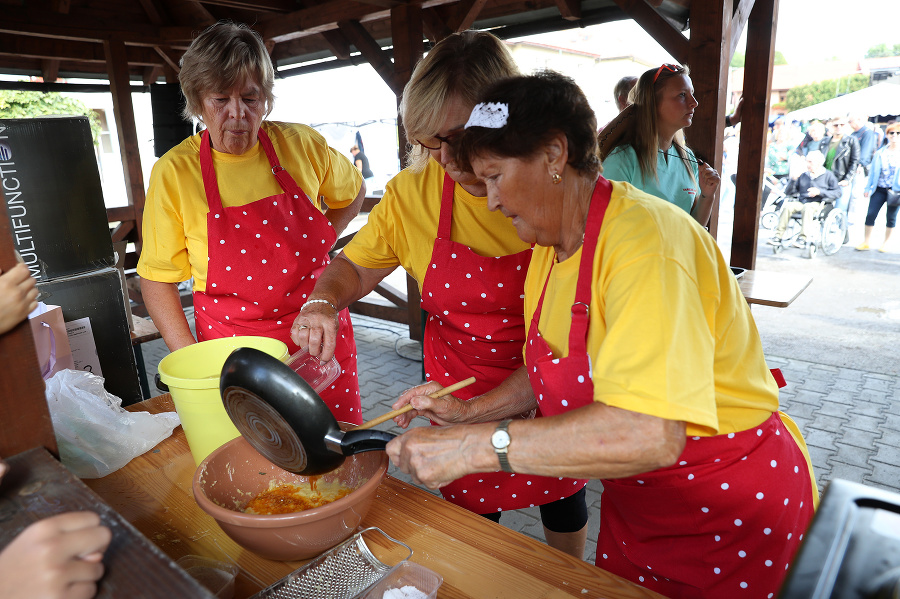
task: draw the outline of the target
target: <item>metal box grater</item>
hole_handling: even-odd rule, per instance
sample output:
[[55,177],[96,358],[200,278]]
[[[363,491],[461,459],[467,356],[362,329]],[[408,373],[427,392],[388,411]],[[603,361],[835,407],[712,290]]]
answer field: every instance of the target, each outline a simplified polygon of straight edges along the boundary
[[[412,549],[404,543],[392,538],[377,527],[370,527],[360,531],[342,543],[253,596],[251,599],[352,599],[360,597],[371,586],[380,580],[412,555]],[[364,536],[379,534],[395,545],[406,549],[406,555],[393,565],[387,564],[377,558],[366,543]]]

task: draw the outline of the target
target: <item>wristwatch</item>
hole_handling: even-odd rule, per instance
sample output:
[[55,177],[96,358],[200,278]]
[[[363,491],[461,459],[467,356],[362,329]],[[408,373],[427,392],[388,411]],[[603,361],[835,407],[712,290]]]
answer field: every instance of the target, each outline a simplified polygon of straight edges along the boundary
[[511,438],[508,429],[511,420],[505,420],[499,423],[491,437],[491,443],[499,459],[502,471],[510,473],[513,472],[508,460],[508,448],[511,442]]

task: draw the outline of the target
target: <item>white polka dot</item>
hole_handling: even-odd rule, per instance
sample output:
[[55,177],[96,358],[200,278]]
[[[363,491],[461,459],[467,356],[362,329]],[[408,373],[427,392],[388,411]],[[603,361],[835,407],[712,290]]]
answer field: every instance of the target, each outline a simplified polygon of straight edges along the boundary
[[799,472],[799,470],[798,466],[795,466],[794,468],[794,472],[795,474]]
[[502,288],[503,287],[503,283],[498,283],[498,288]]
[[762,435],[762,431],[761,429],[757,429],[757,436],[761,436]]
[[220,218],[220,215],[218,214],[213,215],[216,217],[214,218]]
[[242,249],[241,252],[242,254],[246,254],[246,250],[244,249]]
[[756,494],[756,498],[759,500],[760,500],[764,498],[764,494],[761,492],[759,492]]
[[682,466],[687,464],[687,462],[685,461],[680,461],[679,464],[680,465]]
[[484,293],[482,293],[481,296],[482,298],[486,298],[486,294]]
[[719,542],[721,539],[720,535],[715,535],[714,539],[715,539],[716,542]]
[[248,280],[252,280],[252,276],[247,276],[247,280],[250,281]]
[[220,240],[220,244],[224,244],[225,242],[225,240]]
[[268,286],[268,290],[273,290],[273,286]]
[[642,582],[644,581],[644,577],[643,576],[639,576],[639,581]]
[[722,482],[721,487],[724,490],[728,490],[729,488],[729,484],[727,483],[723,483]]
[[602,554],[603,559],[608,559],[608,555],[604,553],[605,554]]
[[267,262],[266,258],[265,260],[264,258],[262,261],[262,264],[266,264]]
[[789,541],[792,537],[792,533],[788,533],[787,538]]
[[765,535],[769,535],[772,532],[770,528],[765,528],[763,532],[764,532]]
[[583,375],[578,375],[577,379],[579,383],[584,383],[584,379],[585,380]]
[[734,522],[735,526],[739,526],[738,527],[742,525],[742,520],[738,519],[735,519]]
[[748,583],[746,582],[741,582],[740,585],[740,587],[745,589],[748,588]]
[[774,468],[777,467],[777,461],[775,460],[771,460],[770,465],[770,466]]
[[730,439],[733,439],[735,437],[735,433],[730,433],[726,436]]
[[563,399],[561,402],[561,405],[567,408],[568,404],[567,400]]
[[715,574],[720,574],[721,572],[720,568],[716,567],[713,570]]
[[212,287],[217,287],[217,284],[216,283],[212,283]]
[[746,552],[742,550],[741,549],[738,553],[739,557],[743,558],[746,557]]
[[238,229],[240,228],[240,224],[235,224],[235,228]]
[[709,512],[709,508],[707,507],[702,507],[701,510],[703,513],[707,513]]
[[688,475],[687,479],[690,480],[692,480],[696,477],[692,473]]
[[771,567],[773,563],[771,560],[765,560],[765,562],[764,562],[767,567]]
[[445,288],[449,288],[450,287],[449,283],[445,283]]
[[261,236],[260,234],[256,234],[256,238],[260,238]]

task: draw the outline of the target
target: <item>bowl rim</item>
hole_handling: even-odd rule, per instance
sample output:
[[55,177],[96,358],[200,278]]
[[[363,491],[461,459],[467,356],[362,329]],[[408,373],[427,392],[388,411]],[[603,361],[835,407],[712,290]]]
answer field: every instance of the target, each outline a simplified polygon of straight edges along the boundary
[[[202,474],[206,472],[208,462],[234,444],[241,442],[246,443],[252,451],[257,452],[243,437],[239,436],[227,442],[209,454],[196,469],[192,481],[192,489],[195,501],[200,508],[216,520],[238,526],[245,526],[251,521],[256,528],[274,528],[299,525],[304,521],[316,521],[344,511],[364,501],[373,497],[375,490],[386,476],[389,460],[386,452],[382,452],[376,469],[368,480],[348,495],[322,506],[305,511],[270,515],[249,514],[232,510],[216,504],[204,493],[200,480]],[[264,457],[260,455],[260,458],[266,461]]]

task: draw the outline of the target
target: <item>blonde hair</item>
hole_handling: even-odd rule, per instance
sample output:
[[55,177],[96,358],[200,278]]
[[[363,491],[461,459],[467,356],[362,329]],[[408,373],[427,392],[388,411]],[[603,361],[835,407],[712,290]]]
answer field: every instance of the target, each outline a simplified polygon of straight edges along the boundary
[[[644,72],[629,94],[629,105],[602,130],[600,138],[600,157],[602,163],[617,147],[629,145],[634,149],[642,177],[646,178],[651,174],[658,182],[657,163],[659,150],[657,101],[668,80],[681,75],[689,76],[690,70],[686,65],[673,71],[663,67],[650,69]],[[675,133],[673,146],[685,166],[692,181],[696,182],[682,129]]]
[[519,74],[518,68],[503,42],[490,33],[475,31],[465,31],[452,34],[439,42],[432,49],[416,66],[409,81],[404,88],[400,105],[400,114],[409,144],[407,156],[408,166],[413,172],[421,172],[430,160],[428,151],[415,140],[431,138],[438,133],[444,122],[448,105],[452,99],[458,98],[475,106],[479,92],[488,85],[501,79]]
[[261,36],[246,25],[225,21],[221,21],[204,30],[191,44],[181,59],[179,80],[186,102],[182,115],[188,121],[195,117],[202,120],[202,107],[203,95],[210,92],[225,91],[245,80],[250,80],[260,85],[266,107],[266,117],[270,114],[274,106],[274,68]]

